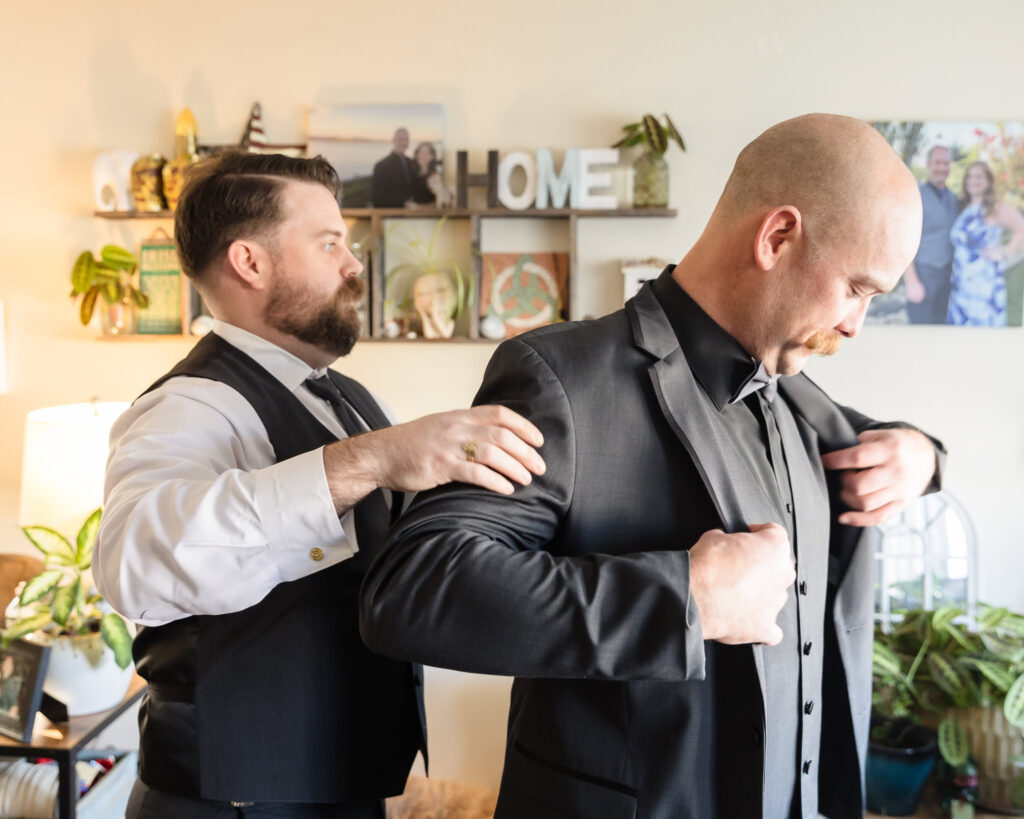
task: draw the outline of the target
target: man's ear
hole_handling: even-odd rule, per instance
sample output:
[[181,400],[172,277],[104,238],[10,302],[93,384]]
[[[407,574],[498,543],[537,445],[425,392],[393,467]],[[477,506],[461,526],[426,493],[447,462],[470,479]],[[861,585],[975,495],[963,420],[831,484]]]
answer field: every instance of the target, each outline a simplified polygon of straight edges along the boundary
[[775,208],[764,217],[755,238],[754,253],[756,262],[761,269],[766,271],[772,269],[787,252],[791,252],[802,236],[802,217],[797,207],[785,205]]
[[265,250],[259,243],[248,240],[236,240],[229,245],[227,252],[228,266],[233,274],[245,285],[254,290],[263,290],[268,286],[269,258]]

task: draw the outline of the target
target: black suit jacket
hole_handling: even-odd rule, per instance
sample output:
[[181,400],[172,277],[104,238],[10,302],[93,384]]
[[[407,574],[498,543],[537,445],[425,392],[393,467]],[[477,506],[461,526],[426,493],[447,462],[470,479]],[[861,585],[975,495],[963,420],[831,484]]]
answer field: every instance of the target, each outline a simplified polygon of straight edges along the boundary
[[412,194],[412,177],[414,173],[411,162],[405,157],[393,152],[375,164],[372,172],[371,199],[373,207],[403,207]]
[[[460,484],[421,494],[367,575],[362,594],[362,632],[370,647],[385,654],[468,671],[515,675],[498,817],[755,817],[761,814],[763,747],[759,648],[741,647],[732,653],[707,651],[706,667],[697,614],[688,593],[689,548],[709,527],[744,532],[748,524],[776,518],[740,456],[716,439],[712,406],[691,374],[672,328],[648,286],[621,311],[596,321],[552,326],[501,344],[487,369],[476,403],[502,403],[530,418],[543,431],[547,472],[509,498]],[[822,805],[838,794],[850,804],[829,816],[860,816],[860,772],[870,699],[871,601],[870,552],[856,546],[861,532],[836,525],[832,549],[828,632],[823,724],[833,751],[821,759]],[[871,420],[836,406],[804,376],[795,376],[783,387],[805,442],[826,451],[850,445]]]

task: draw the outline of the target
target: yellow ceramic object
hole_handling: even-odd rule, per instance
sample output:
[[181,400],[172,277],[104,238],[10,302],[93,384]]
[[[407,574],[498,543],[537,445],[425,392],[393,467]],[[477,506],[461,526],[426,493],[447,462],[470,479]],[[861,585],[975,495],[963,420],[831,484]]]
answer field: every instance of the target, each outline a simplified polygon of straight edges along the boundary
[[146,212],[159,211],[165,209],[161,171],[165,163],[163,156],[157,152],[142,157],[132,165],[131,176],[131,190],[136,210]]
[[169,208],[174,211],[184,183],[184,175],[187,168],[198,160],[197,141],[197,128],[195,119],[190,109],[185,108],[179,116],[175,131],[175,156],[163,168],[163,191]]

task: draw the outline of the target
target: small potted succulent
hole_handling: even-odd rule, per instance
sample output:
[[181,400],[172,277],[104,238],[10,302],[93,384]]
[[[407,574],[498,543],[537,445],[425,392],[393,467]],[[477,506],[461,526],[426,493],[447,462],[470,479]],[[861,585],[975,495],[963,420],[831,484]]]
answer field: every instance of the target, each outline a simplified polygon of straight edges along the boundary
[[99,306],[103,333],[110,335],[130,334],[134,332],[136,310],[149,307],[149,297],[133,282],[138,260],[134,254],[123,247],[111,244],[103,247],[98,259],[89,251],[83,251],[77,258],[71,273],[72,290],[71,298],[82,297],[79,306],[79,319],[83,325],[88,325]]
[[51,650],[44,690],[67,706],[69,715],[91,713],[111,707],[122,698],[132,678],[131,655],[132,638],[124,620],[112,611],[92,585],[89,571],[101,513],[97,508],[82,525],[73,545],[65,536],[46,526],[24,526],[23,532],[44,557],[44,568],[39,574],[27,580],[6,612],[7,624],[0,635],[4,644],[15,638],[50,644]]
[[684,140],[667,113],[663,115],[664,124],[651,114],[645,114],[640,121],[623,126],[624,136],[611,147],[625,147],[644,146],[644,153],[634,162],[633,206],[638,208],[655,207],[667,207],[669,195],[669,171],[664,155],[671,142],[675,142],[682,151],[686,150]]

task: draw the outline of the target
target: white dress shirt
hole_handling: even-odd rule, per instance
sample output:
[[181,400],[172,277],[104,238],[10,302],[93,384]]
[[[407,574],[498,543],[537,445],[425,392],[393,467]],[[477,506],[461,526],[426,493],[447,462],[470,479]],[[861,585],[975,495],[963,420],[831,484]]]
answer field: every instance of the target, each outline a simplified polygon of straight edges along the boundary
[[[298,579],[352,557],[358,549],[351,510],[339,518],[335,511],[324,472],[322,447],[277,463],[266,430],[252,406],[233,388],[211,379],[177,376],[137,400],[112,426],[104,495],[104,508],[93,564],[96,586],[115,609],[141,625],[159,625],[195,614],[223,614],[242,610],[262,600],[277,584]],[[264,339],[218,320],[212,331],[259,363],[295,395],[320,422],[339,438],[347,437],[331,406],[304,387],[306,377],[325,374]],[[310,553],[315,546],[324,553],[318,561]]]

